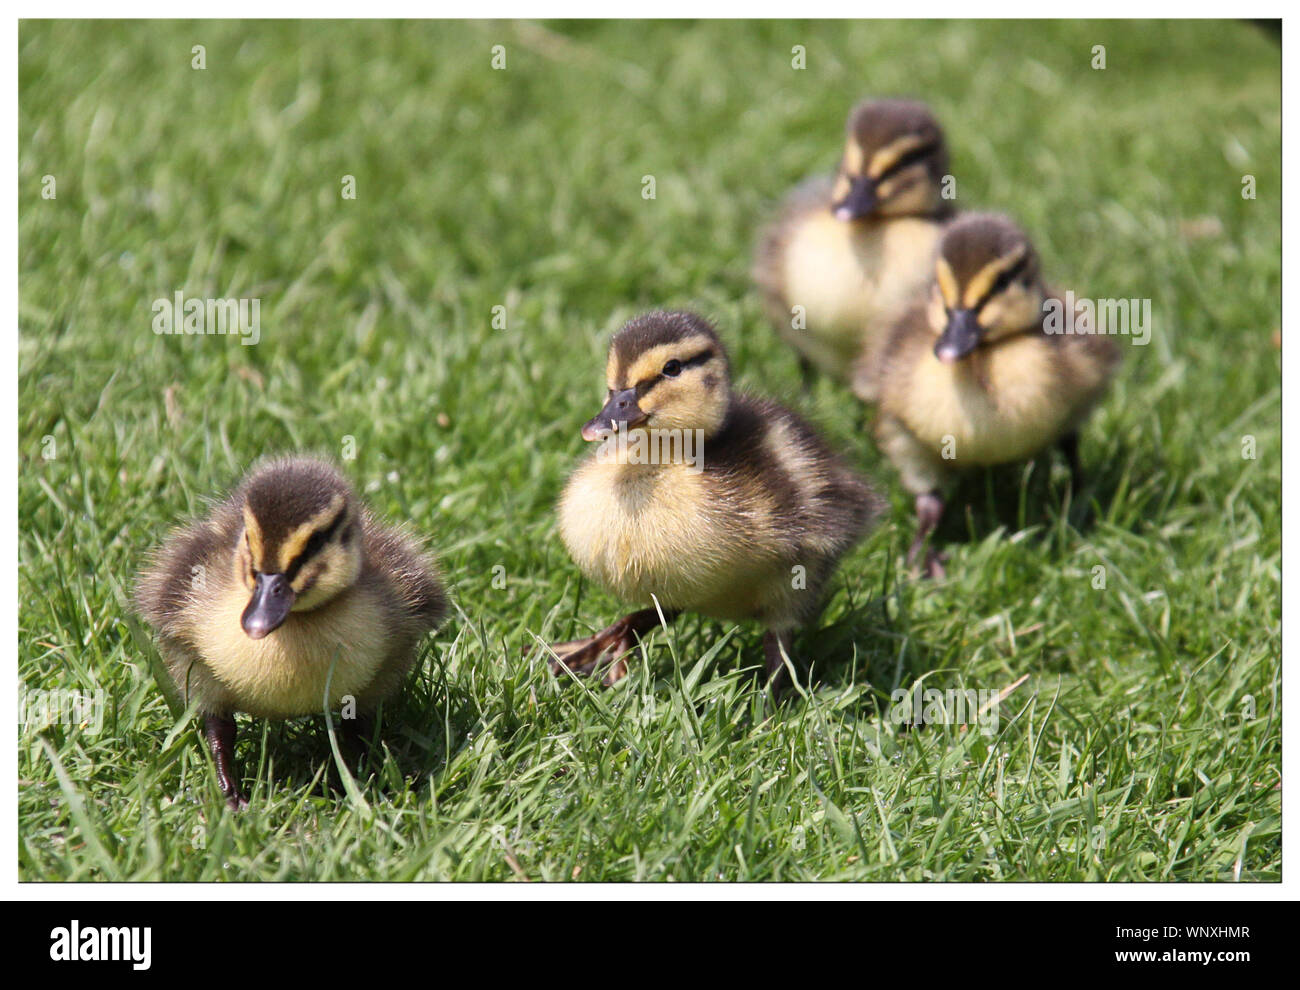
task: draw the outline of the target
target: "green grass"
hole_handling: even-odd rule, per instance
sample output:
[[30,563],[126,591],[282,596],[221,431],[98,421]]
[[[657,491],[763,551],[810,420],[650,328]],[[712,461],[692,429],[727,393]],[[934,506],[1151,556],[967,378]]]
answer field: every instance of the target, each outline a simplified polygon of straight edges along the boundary
[[[20,30],[19,668],[27,688],[105,692],[104,728],[20,726],[19,873],[26,880],[810,880],[1277,880],[1280,876],[1280,350],[1280,50],[1274,38],[1244,23],[386,23],[25,23]],[[1052,281],[1085,295],[1152,298],[1157,329],[1147,348],[1125,346],[1125,369],[1083,438],[1091,511],[1067,507],[1059,462],[970,479],[944,533],[953,550],[946,582],[915,582],[898,565],[912,530],[909,503],[869,438],[869,417],[845,389],[824,380],[801,396],[796,362],[765,324],[747,273],[755,234],[785,188],[836,160],[847,107],[865,92],[921,95],[947,125],[961,206],[1008,209],[1032,232]],[[583,448],[577,428],[596,408],[608,335],[629,316],[656,306],[692,306],[718,321],[742,385],[798,406],[891,494],[891,516],[843,565],[821,623],[797,642],[815,668],[810,692],[775,710],[753,681],[762,630],[690,617],[651,638],[647,659],[614,691],[556,680],[527,647],[611,622],[621,605],[580,580],[554,529],[553,502]],[[385,762],[352,798],[328,787],[325,720],[243,724],[239,756],[256,781],[248,813],[226,813],[194,726],[173,719],[127,624],[125,598],[149,547],[268,450],[340,452],[346,436],[357,442],[347,469],[379,511],[427,534],[443,560],[457,606],[404,697],[384,712]],[[1001,690],[1028,676],[1005,701],[995,735],[942,724],[901,732],[887,716],[891,691],[913,685]],[[153,335],[150,304],[176,292],[261,298],[262,343]],[[489,69],[492,45],[506,45],[507,71]],[[790,69],[792,45],[807,46],[808,69]],[[1107,69],[1090,68],[1092,45],[1107,45]],[[206,70],[190,69],[193,44],[206,44]],[[356,176],[357,200],[339,198],[344,174]],[[508,307],[508,329],[489,327],[497,304]],[[1258,199],[1240,197],[1245,173],[1256,176]],[[45,174],[57,177],[57,199],[40,197]],[[645,174],[656,176],[657,199],[640,197]]]

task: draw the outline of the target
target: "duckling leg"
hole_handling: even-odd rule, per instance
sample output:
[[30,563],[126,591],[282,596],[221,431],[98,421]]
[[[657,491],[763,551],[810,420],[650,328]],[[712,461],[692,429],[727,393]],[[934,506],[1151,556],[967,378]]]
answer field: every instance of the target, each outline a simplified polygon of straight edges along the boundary
[[817,377],[817,370],[813,364],[806,356],[799,355],[799,364],[801,383],[801,388],[804,395],[811,393]]
[[942,497],[934,490],[916,495],[915,508],[918,522],[916,535],[908,552],[907,561],[909,567],[913,566],[920,551],[925,548],[924,572],[929,578],[940,579],[946,575],[941,556],[935,547],[927,545],[927,539],[932,534],[942,517],[945,506]]
[[372,752],[371,741],[374,725],[373,719],[368,715],[359,715],[350,719],[340,719],[340,734],[341,750],[349,767],[357,767],[368,762]]
[[765,632],[763,641],[768,681],[768,685],[776,699],[780,699],[788,692],[791,686],[788,668],[784,660],[788,656],[793,664],[793,635],[791,630],[786,629],[778,630],[770,629]]
[[[609,687],[628,674],[625,655],[633,649],[641,636],[659,625],[659,613],[655,608],[649,608],[628,615],[601,631],[586,639],[557,644],[550,647],[559,657],[551,662],[552,673],[559,675],[566,669],[578,675],[590,675],[603,665],[609,665],[602,683]],[[665,621],[672,621],[678,613],[665,610]]]
[[234,751],[237,727],[233,716],[221,716],[207,715],[205,719],[205,735],[213,755],[216,768],[219,786],[230,808],[236,812],[248,806],[248,801],[239,786]]
[[1059,447],[1066,459],[1070,470],[1072,487],[1076,493],[1081,491],[1083,483],[1083,475],[1079,451],[1080,438],[1078,431],[1072,431],[1060,439]]
[[[339,750],[339,755],[348,775],[352,775],[359,783],[364,783],[371,773],[372,757],[382,757],[382,744],[377,754],[371,744],[374,722],[369,715],[359,714],[352,718],[339,718],[333,722]],[[327,755],[326,760],[326,783],[332,793],[339,795],[346,793],[345,775],[332,755]]]

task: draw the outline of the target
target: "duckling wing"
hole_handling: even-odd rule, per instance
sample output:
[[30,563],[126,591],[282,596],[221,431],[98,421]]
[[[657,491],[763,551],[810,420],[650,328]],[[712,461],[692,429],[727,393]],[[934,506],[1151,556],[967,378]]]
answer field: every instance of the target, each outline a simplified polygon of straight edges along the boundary
[[151,552],[149,562],[135,589],[133,603],[134,610],[162,636],[184,639],[190,634],[194,609],[202,605],[206,593],[214,591],[225,576],[230,553],[238,534],[238,514],[229,501],[219,506],[212,516],[173,531],[161,545]]
[[1101,399],[1122,362],[1122,349],[1112,337],[1104,333],[1084,333],[1078,334],[1054,335],[1052,339],[1058,343],[1060,355],[1058,363],[1062,389],[1074,402],[1074,418],[1076,422],[1085,417]]
[[173,531],[163,543],[152,552],[150,562],[134,590],[132,608],[157,634],[159,652],[184,704],[197,699],[200,712],[225,714],[235,709],[234,703],[203,661],[196,642],[198,624],[204,612],[219,598],[229,579],[230,553],[238,534],[238,514],[230,501],[220,504],[212,516]]
[[923,302],[912,305],[878,340],[868,340],[854,365],[851,382],[853,390],[863,401],[878,402],[887,407],[898,402],[898,391],[907,380],[909,366],[923,355],[925,348],[932,347],[934,338],[929,328]]
[[704,472],[713,492],[711,503],[719,518],[714,527],[736,551],[728,580],[700,610],[726,618],[748,616],[772,626],[787,627],[807,622],[819,609],[826,580],[843,554],[859,541],[880,514],[883,503],[866,480],[850,468],[804,420],[775,402],[736,396],[725,427],[704,446]]
[[437,626],[446,615],[447,599],[436,563],[415,538],[397,528],[381,524],[367,514],[365,521],[365,545],[366,569],[362,574],[373,584],[388,588],[392,594],[381,595],[391,613],[391,620],[419,635]]
[[785,284],[785,255],[792,235],[801,219],[815,212],[828,210],[834,180],[826,176],[818,176],[806,180],[791,191],[781,203],[777,217],[760,232],[752,275],[761,292],[770,319],[779,327],[788,324],[790,317]]
[[752,535],[786,560],[835,560],[861,539],[882,511],[883,503],[867,480],[834,453],[812,426],[787,408],[767,400],[736,396],[726,428],[705,447],[704,464],[731,493],[730,502],[754,501],[768,506],[769,513]]

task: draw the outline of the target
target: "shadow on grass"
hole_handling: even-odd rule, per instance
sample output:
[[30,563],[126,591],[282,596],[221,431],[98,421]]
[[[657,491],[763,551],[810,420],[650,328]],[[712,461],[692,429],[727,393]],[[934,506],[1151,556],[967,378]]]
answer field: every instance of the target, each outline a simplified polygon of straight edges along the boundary
[[[1139,464],[1122,448],[1083,464],[1083,484],[1074,492],[1065,459],[1054,448],[1027,462],[979,470],[962,475],[949,496],[945,516],[932,539],[941,552],[963,545],[977,544],[1000,529],[1012,534],[1036,526],[1042,530],[1031,543],[1040,554],[1051,554],[1061,516],[1076,533],[1086,537],[1101,517],[1136,533],[1154,510],[1151,503],[1161,485],[1149,486],[1146,481],[1167,476],[1166,466],[1148,456]],[[877,587],[877,597],[852,601],[847,611],[831,622],[822,620],[799,635],[796,644],[807,686],[837,689],[854,682],[872,685],[878,709],[894,688],[950,663],[946,647],[929,643],[914,630],[907,607],[888,608]],[[917,574],[905,571],[889,575],[884,591],[890,602],[909,583],[918,594],[926,594],[932,584]],[[889,558],[898,561],[913,537],[915,523],[911,518],[897,527],[900,544],[889,547]],[[1052,663],[1044,662],[1044,671],[1056,669]],[[1144,484],[1135,492],[1134,477]],[[958,576],[949,564],[949,578]]]
[[[940,549],[953,545],[977,543],[1000,528],[1014,533],[1036,526],[1052,526],[1066,513],[1065,521],[1078,533],[1087,536],[1101,517],[1111,517],[1112,522],[1136,531],[1144,514],[1145,496],[1135,498],[1133,479],[1145,480],[1166,475],[1166,465],[1155,461],[1137,465],[1123,448],[1111,452],[1110,456],[1082,463],[1082,485],[1074,490],[1064,458],[1054,448],[1026,462],[971,471],[961,475],[955,487],[947,494],[945,514],[933,537]],[[1051,541],[1050,533],[1042,538],[1043,543]],[[1117,499],[1129,503],[1116,507]]]
[[[370,719],[363,747],[348,739],[338,712],[331,715],[340,752],[363,795],[370,800],[402,792],[419,793],[428,790],[431,777],[448,764],[457,746],[464,744],[479,717],[450,697],[436,667],[412,675],[403,691],[382,706]],[[313,793],[336,801],[344,798],[345,790],[330,744],[328,725],[323,714],[267,724],[266,751],[263,786],[274,792],[281,789],[300,790],[313,785]],[[258,742],[241,756],[245,780],[259,770],[261,720],[239,716],[241,735]]]

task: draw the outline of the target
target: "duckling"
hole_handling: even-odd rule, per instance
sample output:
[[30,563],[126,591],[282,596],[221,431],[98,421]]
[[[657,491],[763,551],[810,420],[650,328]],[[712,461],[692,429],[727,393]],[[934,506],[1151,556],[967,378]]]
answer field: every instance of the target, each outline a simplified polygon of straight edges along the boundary
[[[877,440],[897,468],[904,486],[914,494],[918,528],[908,559],[912,564],[945,510],[941,489],[962,469],[1024,461],[1057,443],[1068,460],[1076,492],[1083,483],[1078,453],[1079,428],[1106,391],[1120,361],[1120,350],[1108,336],[1088,332],[1076,319],[1076,334],[1051,333],[1045,324],[1048,299],[1061,299],[1043,286],[1037,255],[1025,233],[1005,216],[969,213],[954,221],[944,235],[934,265],[934,281],[875,351],[865,350],[854,371],[854,389],[862,396],[878,396]],[[932,546],[926,551],[925,570],[932,577],[943,576],[942,560]]]
[[415,659],[421,638],[441,621],[447,606],[436,566],[411,537],[374,519],[343,475],[327,462],[299,455],[262,461],[208,517],[176,531],[159,547],[136,590],[135,609],[155,631],[166,666],[187,704],[197,701],[223,795],[236,811],[247,805],[235,764],[236,711],[275,720],[316,713],[351,696],[362,718],[397,691]]
[[607,396],[603,409],[582,427],[582,438],[602,444],[570,477],[558,505],[559,530],[570,555],[587,576],[623,600],[646,606],[591,637],[553,646],[552,670],[589,674],[607,666],[604,683],[610,686],[628,673],[624,657],[639,637],[659,624],[659,606],[668,620],[686,609],[724,620],[754,619],[766,625],[764,648],[769,684],[779,693],[792,647],[792,631],[818,614],[821,595],[838,560],[860,540],[879,513],[881,502],[869,484],[836,456],[806,422],[776,403],[732,392],[727,352],[711,324],[689,312],[651,312],[627,323],[612,339],[606,368]]
[[799,351],[806,383],[814,367],[845,381],[865,339],[883,336],[927,282],[943,224],[953,212],[950,200],[943,197],[942,183],[949,166],[943,131],[925,103],[888,99],[862,102],[849,115],[847,144],[836,177],[806,181],[788,196],[777,219],[761,236],[754,272],[769,318],[780,336]]

